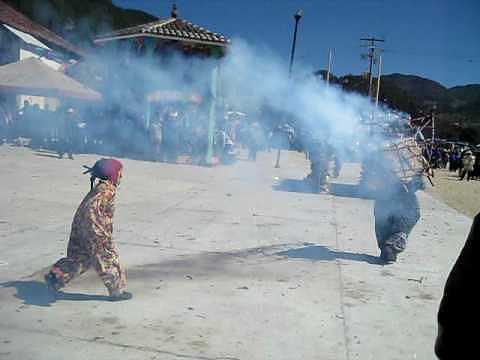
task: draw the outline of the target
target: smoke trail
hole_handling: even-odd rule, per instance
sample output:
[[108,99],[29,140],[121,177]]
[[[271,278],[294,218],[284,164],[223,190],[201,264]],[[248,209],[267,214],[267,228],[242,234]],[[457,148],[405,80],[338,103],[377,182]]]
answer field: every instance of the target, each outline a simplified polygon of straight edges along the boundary
[[352,93],[348,93],[335,86],[327,87],[325,82],[314,77],[311,70],[296,66],[293,78],[289,80],[286,63],[267,51],[253,48],[241,40],[235,40],[234,44],[223,65],[225,96],[246,112],[253,112],[266,102],[281,113],[289,114],[286,119],[294,120],[297,124],[315,136],[322,135],[327,135],[332,145],[340,147],[347,141],[351,141],[358,133],[361,119],[366,119],[375,113],[377,118],[386,118],[387,109],[382,108],[376,109],[367,97]]

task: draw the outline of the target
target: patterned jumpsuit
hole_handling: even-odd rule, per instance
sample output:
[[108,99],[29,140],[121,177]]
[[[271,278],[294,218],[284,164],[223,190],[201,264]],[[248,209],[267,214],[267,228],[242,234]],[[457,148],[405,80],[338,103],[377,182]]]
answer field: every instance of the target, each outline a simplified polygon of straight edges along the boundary
[[112,238],[113,226],[114,202],[116,188],[110,181],[100,180],[96,186],[86,195],[76,212],[73,220],[67,252],[67,257],[56,262],[50,271],[56,278],[59,287],[63,287],[71,280],[93,267],[102,279],[110,294],[120,291],[126,287],[126,280],[125,273],[119,262],[118,249]]

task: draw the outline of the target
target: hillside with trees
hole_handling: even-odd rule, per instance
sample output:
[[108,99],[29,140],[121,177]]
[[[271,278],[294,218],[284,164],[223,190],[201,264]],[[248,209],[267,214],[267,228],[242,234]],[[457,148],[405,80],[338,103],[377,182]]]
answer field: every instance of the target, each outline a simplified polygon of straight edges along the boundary
[[97,34],[115,29],[132,26],[157,20],[156,17],[138,10],[123,9],[114,5],[111,0],[3,0],[7,3],[37,22],[38,22],[71,42],[80,47],[89,47],[91,39]]
[[[480,84],[473,84],[448,88],[435,81],[412,75],[405,75],[396,73],[382,76],[380,88],[380,101],[392,108],[409,114],[414,117],[422,114],[429,113],[434,110],[437,115],[437,135],[441,138],[480,143]],[[360,93],[366,95],[368,91],[368,79],[363,76],[349,74],[341,77],[331,76],[330,81],[348,91]],[[316,76],[325,78],[326,72],[322,70],[315,72]],[[374,78],[374,91],[376,91],[377,78]]]

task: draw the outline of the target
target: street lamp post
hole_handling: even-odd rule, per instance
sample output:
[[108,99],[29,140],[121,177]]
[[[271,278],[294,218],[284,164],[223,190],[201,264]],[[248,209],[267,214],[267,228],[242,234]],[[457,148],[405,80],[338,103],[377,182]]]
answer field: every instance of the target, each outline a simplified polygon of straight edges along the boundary
[[302,17],[304,13],[302,9],[298,10],[294,16],[295,23],[293,39],[289,68],[289,77],[291,77],[292,73],[294,58],[296,46],[296,42],[298,26],[299,21]]
[[[292,74],[293,65],[296,46],[296,42],[298,27],[299,20],[303,17],[304,12],[301,8],[295,13],[294,17],[295,23],[293,39],[291,53],[289,67],[289,78],[291,78]],[[280,166],[280,155],[281,153],[280,144],[278,144],[279,147],[277,151],[277,156],[276,161],[275,168],[279,168]]]

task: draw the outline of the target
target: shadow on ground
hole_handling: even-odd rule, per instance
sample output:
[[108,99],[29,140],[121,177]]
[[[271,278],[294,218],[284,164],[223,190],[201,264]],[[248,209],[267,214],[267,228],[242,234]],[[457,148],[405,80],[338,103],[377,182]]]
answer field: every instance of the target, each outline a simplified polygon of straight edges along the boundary
[[0,286],[4,288],[16,288],[16,293],[15,297],[19,299],[23,300],[24,304],[40,306],[44,307],[49,306],[54,302],[55,302],[55,298],[51,295],[46,286],[45,283],[38,281],[13,281],[9,282],[3,283]]
[[[369,194],[357,184],[330,183],[330,190],[328,194],[339,197],[344,197],[364,199],[373,199],[372,194]],[[304,180],[290,179],[283,179],[278,185],[274,185],[273,189],[277,191],[295,192],[302,193],[312,193],[311,187]]]
[[330,194],[334,196],[341,197],[364,199],[369,200],[374,198],[373,194],[368,192],[357,184],[350,184],[334,183],[330,183]]
[[246,265],[253,266],[272,262],[283,261],[285,257],[323,261],[347,260],[367,263],[374,265],[383,265],[379,258],[372,255],[333,250],[325,246],[305,242],[301,248],[292,248],[300,244],[296,244],[281,244],[262,247],[244,249],[230,252],[209,252],[187,255],[179,259],[171,259],[158,263],[151,263],[127,269],[127,276],[131,279],[176,279],[209,278],[213,276],[218,276],[222,277],[227,275],[231,278],[240,278],[251,277],[252,273],[246,270]]
[[94,295],[75,293],[58,292],[54,297],[49,291],[44,282],[32,280],[25,281],[13,281],[0,284],[0,287],[7,288],[16,288],[16,298],[23,300],[24,304],[43,307],[47,307],[56,301],[60,300],[71,301],[110,301],[110,297],[103,295]]
[[364,262],[375,265],[383,265],[382,261],[377,257],[367,254],[338,251],[333,250],[325,246],[319,245],[312,245],[304,247],[288,250],[276,253],[275,255],[284,256],[289,258],[304,259],[320,261],[350,260],[353,261]]
[[[253,272],[245,271],[245,264],[253,266],[270,262],[283,261],[285,257],[321,261],[349,260],[378,265],[384,264],[376,257],[371,255],[333,250],[325,246],[305,242],[300,248],[290,248],[299,244],[282,244],[242,249],[229,252],[205,252],[196,254],[180,255],[180,258],[170,259],[157,263],[153,263],[136,266],[127,269],[127,278],[137,280],[147,280],[154,279],[158,281],[178,279],[183,279],[187,281],[202,278],[210,278],[214,276],[237,278],[251,277]],[[43,281],[25,280],[23,281],[13,281],[0,284],[0,288],[16,288],[15,298],[23,300],[24,304],[47,307],[56,301],[110,301],[110,297],[103,295],[93,295],[78,293],[59,292],[53,297]],[[91,277],[85,276],[81,277],[86,281],[91,281],[97,275],[92,272]],[[253,267],[251,271],[256,271]]]
[[144,264],[132,267],[126,270],[128,279],[178,279],[209,278],[213,276],[222,277],[227,276],[231,278],[243,278],[251,276],[245,269],[245,264],[254,265],[277,261],[279,259],[272,257],[274,253],[286,248],[294,246],[296,244],[280,244],[258,247],[248,248],[223,252],[204,252],[193,254],[189,254],[179,255],[175,258],[171,258],[161,262]]
[[278,184],[273,186],[273,189],[277,191],[293,192],[304,193],[310,193],[311,195],[312,191],[311,186],[308,185],[305,181],[296,179],[284,179]]

